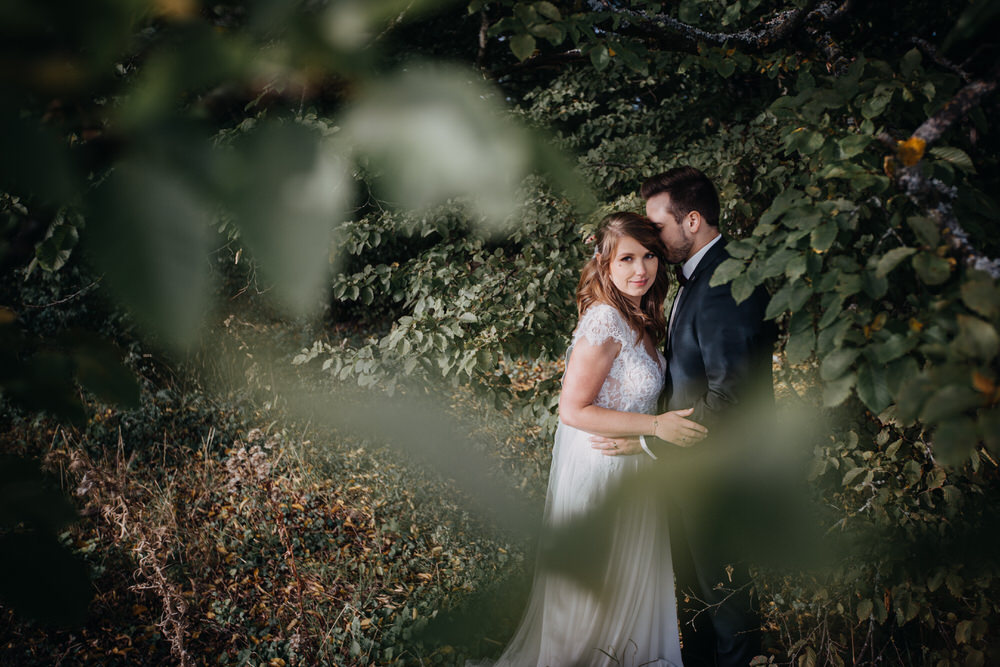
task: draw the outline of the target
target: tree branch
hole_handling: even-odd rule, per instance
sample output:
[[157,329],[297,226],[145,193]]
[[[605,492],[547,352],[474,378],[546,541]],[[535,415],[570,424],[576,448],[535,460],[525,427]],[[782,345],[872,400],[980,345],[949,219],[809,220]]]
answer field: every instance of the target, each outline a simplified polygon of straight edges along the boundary
[[617,13],[630,17],[633,25],[646,35],[676,50],[694,51],[700,42],[720,46],[728,44],[741,46],[745,52],[758,52],[791,38],[808,21],[827,23],[838,21],[846,16],[852,5],[852,0],[840,3],[829,0],[811,0],[804,8],[782,11],[767,21],[762,29],[756,30],[747,29],[731,33],[712,33],[682,22],[670,16],[662,14],[652,15],[643,11],[618,8]]
[[492,78],[497,79],[517,71],[530,68],[537,68],[557,66],[569,63],[587,60],[580,49],[572,49],[561,53],[551,54],[539,53],[519,63],[497,70],[492,73]]
[[960,66],[941,56],[933,45],[921,38],[917,37],[913,37],[910,41],[915,45],[929,58],[935,63],[945,69],[947,69],[958,75],[965,83],[969,83],[971,79],[970,75]]
[[[995,279],[1000,279],[1000,259],[989,258],[972,245],[969,235],[960,224],[954,212],[953,201],[957,193],[956,189],[923,174],[919,162],[928,146],[939,139],[950,128],[980,103],[983,97],[997,89],[1000,77],[1000,64],[993,71],[990,79],[974,81],[961,89],[944,107],[918,127],[908,141],[899,143],[900,159],[906,166],[896,170],[894,176],[896,184],[916,204],[926,211],[930,218],[941,228],[948,243],[969,267],[987,272]],[[902,157],[903,150],[910,152],[910,156]]]
[[997,88],[1000,75],[1000,66],[996,66],[989,79],[974,81],[964,87],[939,111],[935,115],[928,119],[911,135],[929,144],[939,139],[943,133],[977,106],[984,96],[992,92]]

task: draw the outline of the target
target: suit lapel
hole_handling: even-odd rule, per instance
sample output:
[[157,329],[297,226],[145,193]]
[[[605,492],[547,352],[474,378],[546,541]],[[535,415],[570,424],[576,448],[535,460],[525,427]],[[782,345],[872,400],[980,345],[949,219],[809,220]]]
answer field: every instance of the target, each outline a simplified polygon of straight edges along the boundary
[[[696,290],[700,293],[702,290],[698,284],[700,280],[709,280],[711,274],[718,265],[728,254],[725,250],[726,241],[723,237],[712,247],[708,251],[698,264],[680,294],[676,299],[673,331],[678,327],[683,316],[683,310]],[[672,347],[673,330],[668,332],[665,357],[669,360]]]

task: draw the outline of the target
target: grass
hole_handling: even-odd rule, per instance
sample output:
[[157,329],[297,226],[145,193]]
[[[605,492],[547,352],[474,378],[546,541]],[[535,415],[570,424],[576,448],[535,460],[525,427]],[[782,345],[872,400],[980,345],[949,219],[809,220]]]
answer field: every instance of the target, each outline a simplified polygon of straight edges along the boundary
[[[280,387],[295,383],[338,391],[316,367],[293,368],[289,362],[302,337],[291,324],[245,314],[222,319],[212,333],[213,347],[185,364],[167,364],[146,353],[132,356],[143,383],[143,406],[127,412],[93,404],[89,423],[75,429],[4,407],[0,449],[40,458],[76,503],[82,517],[62,537],[91,568],[94,595],[84,628],[47,629],[0,607],[0,665],[100,664],[104,665],[199,664],[280,665],[462,664],[466,657],[497,652],[514,628],[530,581],[531,542],[522,535],[507,534],[471,511],[469,501],[452,482],[406,454],[331,427],[303,423],[290,416]],[[457,392],[448,410],[469,421],[473,438],[494,463],[496,472],[519,479],[517,493],[542,502],[549,449],[530,425],[478,403],[469,392]]]

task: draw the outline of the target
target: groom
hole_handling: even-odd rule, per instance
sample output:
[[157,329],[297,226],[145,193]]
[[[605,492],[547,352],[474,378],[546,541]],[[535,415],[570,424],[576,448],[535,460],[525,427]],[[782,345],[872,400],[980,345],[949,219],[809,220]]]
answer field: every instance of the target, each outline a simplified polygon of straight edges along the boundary
[[[666,349],[667,369],[661,408],[676,410],[695,407],[691,419],[707,425],[712,439],[691,450],[680,450],[674,445],[646,437],[645,441],[592,437],[593,446],[607,455],[645,454],[661,460],[697,453],[726,455],[724,449],[706,451],[737,431],[745,415],[755,407],[773,405],[771,357],[774,338],[773,327],[763,321],[769,296],[761,286],[740,305],[733,299],[729,285],[709,286],[710,279],[717,266],[729,256],[718,226],[720,206],[715,187],[703,173],[692,167],[678,167],[648,179],[641,187],[648,218],[658,227],[670,261],[678,265],[679,290],[669,314]],[[711,511],[706,508],[727,492],[715,481],[707,488],[708,503],[687,492],[674,496],[670,520],[671,548],[679,593],[690,591],[709,607],[691,619],[685,619],[684,609],[679,609],[683,632],[685,666],[747,666],[760,651],[759,621],[748,594],[748,575],[731,548],[727,549],[712,534]]]

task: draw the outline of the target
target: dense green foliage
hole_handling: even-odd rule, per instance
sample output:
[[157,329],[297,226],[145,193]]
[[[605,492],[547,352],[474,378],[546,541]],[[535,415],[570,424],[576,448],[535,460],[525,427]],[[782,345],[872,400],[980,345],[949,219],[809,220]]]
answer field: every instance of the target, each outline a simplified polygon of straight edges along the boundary
[[[634,193],[642,178],[679,163],[699,166],[718,184],[733,257],[713,276],[741,299],[762,283],[774,294],[768,313],[783,330],[776,365],[783,400],[830,427],[812,443],[811,487],[826,509],[822,526],[856,547],[831,571],[792,574],[761,567],[757,583],[777,655],[800,664],[893,661],[915,664],[984,664],[1000,659],[997,550],[1000,426],[1000,245],[991,231],[999,217],[997,4],[986,0],[900,3],[706,1],[417,3],[332,1],[313,3],[225,3],[201,10],[190,2],[114,3],[84,13],[56,2],[5,8],[3,58],[19,65],[2,79],[0,174],[3,274],[74,269],[78,239],[107,290],[144,332],[174,351],[193,345],[211,301],[214,266],[204,258],[220,244],[259,275],[256,282],[291,316],[312,316],[328,302],[327,323],[362,322],[368,339],[327,332],[305,345],[293,362],[372,388],[413,395],[443,384],[471,388],[551,430],[558,375],[522,383],[514,372],[519,361],[555,362],[562,356],[575,316],[573,290],[594,222],[602,210],[640,207]],[[0,314],[0,333],[8,340],[0,383],[6,400],[82,421],[77,382],[108,400],[134,399],[134,390],[106,345],[92,339],[54,340],[58,329],[37,326],[12,290]],[[51,535],[61,523],[0,514],[8,535]],[[491,82],[485,86],[473,70],[414,65],[416,58],[465,63]],[[121,335],[120,322],[102,317],[101,334]]]

